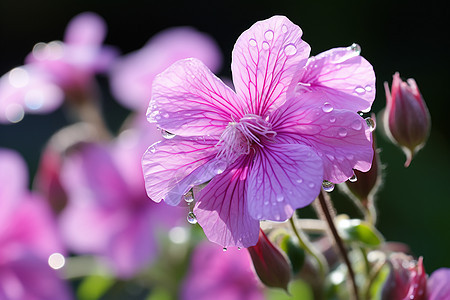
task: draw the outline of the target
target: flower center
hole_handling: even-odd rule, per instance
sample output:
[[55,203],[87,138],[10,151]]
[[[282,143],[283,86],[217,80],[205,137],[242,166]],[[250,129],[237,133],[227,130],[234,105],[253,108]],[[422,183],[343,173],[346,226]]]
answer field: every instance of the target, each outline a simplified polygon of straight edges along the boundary
[[264,147],[263,145],[266,140],[272,140],[276,136],[276,132],[272,130],[272,124],[262,119],[262,117],[254,114],[247,114],[237,122],[230,122],[225,129],[221,136],[219,141],[216,146],[221,147],[217,155],[218,158],[225,158],[227,162],[232,162],[238,157],[243,154],[247,155],[256,146]]

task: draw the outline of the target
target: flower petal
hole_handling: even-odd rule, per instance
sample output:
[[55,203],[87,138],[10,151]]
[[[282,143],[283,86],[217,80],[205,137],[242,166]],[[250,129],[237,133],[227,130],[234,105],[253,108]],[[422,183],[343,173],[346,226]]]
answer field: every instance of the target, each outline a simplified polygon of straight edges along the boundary
[[[277,138],[284,143],[293,143],[292,139],[298,143],[311,146],[323,160],[324,166],[324,179],[336,183],[341,183],[353,176],[353,168],[365,172],[370,169],[373,155],[371,131],[366,122],[356,113],[351,111],[334,109],[326,103],[329,99],[317,96],[321,93],[308,93],[297,99],[293,99],[273,114],[273,128],[277,133]],[[321,108],[318,104],[318,100],[324,103]]]
[[246,183],[248,168],[247,166],[252,157],[247,156],[242,156],[222,174],[215,177],[199,194],[199,200],[194,209],[199,225],[200,224],[209,240],[225,247],[247,247],[255,245],[258,241],[259,229],[259,221],[251,217],[247,205],[247,199],[246,195],[247,187]]
[[226,166],[219,161],[215,159],[217,152],[216,144],[218,140],[188,139],[177,138],[156,143],[149,147],[145,153],[142,160],[142,164],[147,194],[154,202],[160,202],[163,198],[169,205],[176,205],[180,202],[182,195],[194,186],[208,181],[213,177],[225,169]]
[[24,159],[15,151],[4,148],[0,148],[0,219],[2,220],[11,214],[11,210],[20,203],[26,191],[28,182],[28,171]]
[[248,102],[249,113],[265,116],[269,109],[273,109],[281,105],[285,99],[283,94],[287,89],[296,71],[305,64],[310,52],[310,46],[301,39],[302,31],[299,27],[283,16],[275,16],[269,19],[257,22],[239,37],[232,52],[232,65],[233,81],[237,93],[244,101]]
[[100,16],[92,12],[86,12],[78,15],[73,18],[68,25],[65,32],[64,42],[70,44],[74,45],[91,46],[100,45],[103,41],[106,35],[106,30],[107,30],[105,22]]
[[177,135],[188,136],[220,135],[229,122],[240,119],[244,114],[244,110],[235,93],[219,79],[200,61],[192,58],[178,61],[156,77],[153,82],[152,99],[147,112],[147,116],[150,122],[155,122],[162,128]]
[[353,111],[369,111],[375,98],[375,76],[373,68],[369,62],[359,55],[358,47],[354,46],[331,49],[309,59],[305,69],[301,71],[300,75],[296,76],[295,82],[298,82],[297,89],[300,93],[311,91],[320,91],[324,93],[327,98],[329,103],[335,108],[352,110]]
[[284,221],[291,217],[295,209],[309,205],[319,194],[323,178],[322,160],[318,156],[310,147],[304,145],[294,144],[271,144],[266,146],[260,151],[256,153],[251,172],[249,173],[248,192],[248,209],[252,217],[256,219],[263,220]]

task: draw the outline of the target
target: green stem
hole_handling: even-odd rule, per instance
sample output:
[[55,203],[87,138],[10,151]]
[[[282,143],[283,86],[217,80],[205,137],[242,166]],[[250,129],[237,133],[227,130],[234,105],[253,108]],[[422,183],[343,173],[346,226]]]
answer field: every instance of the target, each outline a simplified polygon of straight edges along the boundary
[[353,295],[355,300],[359,300],[359,294],[358,289],[355,278],[355,274],[348,256],[343,242],[339,235],[333,219],[332,214],[334,212],[331,201],[328,197],[328,195],[324,195],[323,190],[319,194],[318,199],[321,212],[323,216],[327,222],[335,243],[339,252],[347,267],[348,272],[350,279],[351,286],[353,290]]
[[322,279],[323,281],[328,271],[328,266],[325,257],[318,251],[317,251],[309,240],[306,235],[300,228],[298,230],[295,225],[294,220],[294,216],[289,219],[292,229],[294,233],[298,239],[300,246],[310,255],[316,260],[320,275]]

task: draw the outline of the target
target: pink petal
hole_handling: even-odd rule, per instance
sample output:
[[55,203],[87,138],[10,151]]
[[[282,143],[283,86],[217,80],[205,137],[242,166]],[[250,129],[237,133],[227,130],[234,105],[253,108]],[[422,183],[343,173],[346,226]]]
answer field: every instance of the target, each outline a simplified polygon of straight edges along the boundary
[[323,92],[332,106],[337,109],[346,109],[354,111],[369,111],[375,98],[375,75],[372,67],[369,62],[359,55],[359,51],[351,46],[344,48],[336,48],[329,50],[309,59],[305,69],[295,81],[300,83],[297,86],[297,91],[301,92],[318,91]]
[[310,52],[310,46],[301,39],[302,33],[301,29],[284,16],[275,16],[269,19],[257,22],[239,37],[232,52],[232,65],[233,81],[237,94],[248,103],[250,113],[265,116],[268,111],[281,105],[285,100],[283,94],[290,84],[295,72],[305,64]]
[[147,194],[153,201],[158,202],[164,199],[167,204],[176,205],[180,202],[182,196],[191,188],[196,185],[206,182],[222,171],[225,166],[215,159],[217,152],[216,146],[218,140],[188,139],[182,139],[177,137],[170,140],[165,140],[154,144],[148,148],[142,159],[142,164]]
[[66,29],[64,40],[64,42],[68,44],[88,46],[100,45],[103,41],[106,35],[106,30],[107,30],[105,22],[100,16],[92,12],[85,12],[76,16],[71,20]]
[[135,110],[145,110],[151,97],[151,90],[154,77],[178,60],[192,57],[198,59],[214,72],[218,71],[221,64],[222,57],[219,47],[211,37],[192,28],[188,27],[175,27],[163,31],[154,36],[144,47],[137,51],[127,55],[117,62],[113,66],[110,78],[112,90],[118,101],[126,107]]
[[336,183],[341,183],[353,176],[353,169],[357,169],[363,172],[370,170],[373,154],[371,132],[367,124],[357,113],[346,110],[338,110],[327,104],[328,100],[325,96],[319,97],[320,93],[306,93],[300,99],[295,98],[273,114],[273,128],[277,133],[277,137],[283,142],[292,143],[292,139],[299,143],[312,147],[323,160],[324,168],[324,179]]
[[322,160],[318,156],[310,147],[297,144],[269,144],[256,153],[252,169],[249,175],[248,190],[248,209],[252,217],[259,220],[263,220],[284,221],[291,217],[295,209],[309,205],[319,194],[323,178]]
[[244,114],[243,104],[238,99],[235,93],[219,79],[201,62],[195,59],[187,59],[176,62],[153,80],[153,93],[147,115],[150,122],[156,122],[161,128],[178,135],[191,136],[220,135],[231,120],[239,120]]
[[247,183],[246,183],[248,168],[247,166],[252,157],[247,156],[242,156],[238,160],[223,173],[215,177],[199,194],[199,200],[194,209],[199,225],[200,224],[209,240],[225,247],[247,247],[255,245],[257,243],[259,232],[259,221],[251,217],[247,205]]
[[60,106],[64,99],[64,94],[58,86],[52,83],[46,74],[32,67],[26,66],[21,66],[14,69],[4,75],[0,78],[0,123],[6,123],[10,122],[15,123],[21,121],[25,112],[34,113],[48,113],[53,111]]

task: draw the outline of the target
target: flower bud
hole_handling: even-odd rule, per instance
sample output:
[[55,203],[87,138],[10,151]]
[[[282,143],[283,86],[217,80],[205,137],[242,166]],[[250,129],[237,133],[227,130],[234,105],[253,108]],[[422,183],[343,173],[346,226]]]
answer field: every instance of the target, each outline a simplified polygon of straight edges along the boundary
[[426,105],[422,97],[414,79],[410,78],[405,82],[401,80],[398,72],[393,75],[392,92],[389,91],[389,87],[387,82],[385,82],[386,100],[386,110],[384,114],[384,126],[386,133],[392,142],[400,146],[403,150],[407,157],[404,167],[408,167],[414,155],[418,151],[424,146],[429,134],[431,123],[431,119]]
[[256,245],[248,248],[256,272],[261,281],[268,287],[277,287],[285,289],[287,292],[287,288],[291,275],[291,267],[283,255],[269,240],[262,230],[260,230],[259,239]]
[[406,299],[425,300],[427,292],[427,276],[424,269],[422,256],[417,262],[410,257],[402,253],[395,253],[390,256],[388,261],[391,270],[383,288],[382,295],[382,299]]

